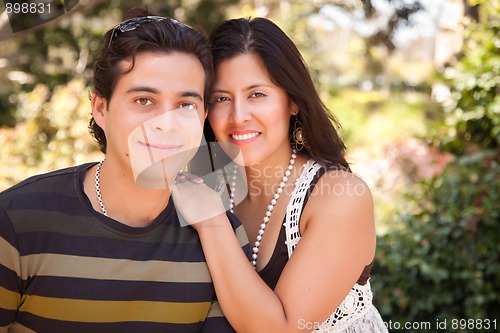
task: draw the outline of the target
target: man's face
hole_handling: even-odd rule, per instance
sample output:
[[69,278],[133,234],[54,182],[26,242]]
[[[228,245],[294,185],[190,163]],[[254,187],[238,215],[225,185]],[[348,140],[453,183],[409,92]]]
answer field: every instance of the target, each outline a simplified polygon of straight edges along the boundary
[[[192,158],[201,141],[203,124],[206,114],[203,101],[205,73],[200,61],[194,56],[179,52],[165,53],[146,52],[136,56],[134,68],[120,77],[115,88],[107,110],[102,110],[97,107],[100,103],[94,103],[94,117],[105,133],[107,142],[106,161],[110,163],[117,164],[126,175],[132,172],[136,180],[146,169],[160,165],[165,180],[170,179]],[[123,71],[131,67],[131,61],[123,61],[119,64]],[[156,176],[153,172],[149,177]]]

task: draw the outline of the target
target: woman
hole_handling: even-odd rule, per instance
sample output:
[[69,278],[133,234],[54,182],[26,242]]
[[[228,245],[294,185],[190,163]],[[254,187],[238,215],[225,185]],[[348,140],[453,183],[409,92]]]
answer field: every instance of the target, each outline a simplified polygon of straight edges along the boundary
[[[237,145],[247,177],[248,194],[241,203],[231,208],[240,219],[254,248],[251,266],[242,253],[225,216],[221,215],[192,225],[198,231],[222,309],[237,332],[300,332],[316,330],[323,332],[387,332],[377,311],[371,303],[371,292],[368,280],[375,250],[376,240],[371,193],[365,183],[351,173],[344,157],[345,147],[334,127],[335,121],[320,100],[301,56],[293,42],[271,21],[261,18],[251,20],[239,19],[226,21],[216,28],[211,37],[216,77],[210,103],[206,136],[208,141],[217,140],[222,146]],[[231,185],[230,198],[237,197],[238,188]]]

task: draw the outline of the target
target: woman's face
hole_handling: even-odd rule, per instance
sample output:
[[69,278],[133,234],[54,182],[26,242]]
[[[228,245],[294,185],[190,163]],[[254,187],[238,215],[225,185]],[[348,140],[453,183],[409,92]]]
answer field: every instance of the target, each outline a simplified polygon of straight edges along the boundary
[[240,149],[245,165],[249,166],[255,163],[273,163],[274,159],[279,162],[282,156],[290,156],[290,146],[288,136],[290,117],[295,107],[284,90],[273,83],[264,64],[258,55],[245,53],[223,61],[216,67],[216,75],[213,93],[210,100],[211,104],[208,117],[217,139],[220,143],[229,142],[235,145]]

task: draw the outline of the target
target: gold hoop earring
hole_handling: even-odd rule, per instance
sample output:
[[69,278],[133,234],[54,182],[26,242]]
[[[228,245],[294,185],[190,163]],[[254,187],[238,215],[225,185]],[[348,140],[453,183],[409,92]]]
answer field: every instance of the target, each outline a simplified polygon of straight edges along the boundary
[[294,128],[292,135],[292,143],[295,147],[297,151],[301,151],[306,145],[306,143],[302,128],[302,123],[298,120],[297,116],[295,119]]

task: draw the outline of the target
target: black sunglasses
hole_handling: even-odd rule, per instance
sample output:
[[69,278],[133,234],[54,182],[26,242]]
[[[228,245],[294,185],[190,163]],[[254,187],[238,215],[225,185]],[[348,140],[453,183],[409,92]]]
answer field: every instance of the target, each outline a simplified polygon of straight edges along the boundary
[[145,16],[141,17],[136,17],[122,22],[117,25],[113,28],[108,46],[108,50],[111,45],[112,41],[117,37],[118,31],[122,32],[133,31],[138,27],[145,24],[155,21],[155,22],[159,22],[165,20],[169,20],[174,24],[182,28],[187,28],[192,29],[189,26],[174,19],[168,17],[158,16]]

